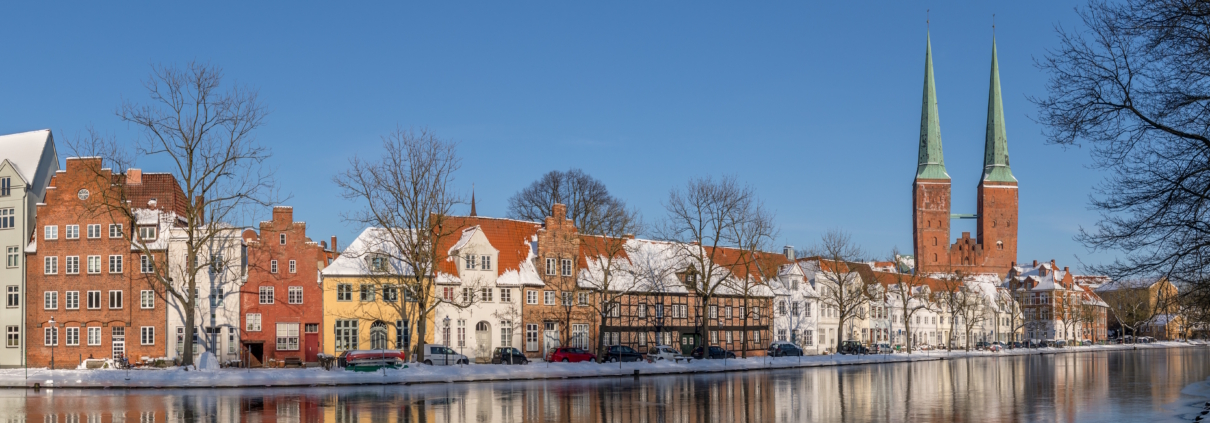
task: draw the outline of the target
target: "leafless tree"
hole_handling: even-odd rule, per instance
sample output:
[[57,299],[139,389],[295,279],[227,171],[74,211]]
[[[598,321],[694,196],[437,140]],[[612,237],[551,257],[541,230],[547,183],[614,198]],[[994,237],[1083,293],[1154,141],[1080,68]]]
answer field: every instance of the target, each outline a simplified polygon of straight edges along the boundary
[[[175,244],[184,249],[174,254],[186,259],[176,262],[165,259],[145,270],[142,278],[179,304],[185,321],[185,343],[181,359],[184,366],[193,364],[193,345],[198,315],[213,315],[218,301],[200,302],[199,278],[211,278],[210,285],[236,284],[224,269],[240,269],[241,257],[230,252],[239,250],[239,236],[229,236],[234,229],[231,223],[243,220],[253,209],[269,205],[278,200],[273,170],[264,164],[271,152],[256,141],[255,133],[264,123],[268,112],[255,89],[226,82],[221,67],[203,63],[191,62],[183,66],[153,66],[151,75],[142,83],[148,94],[145,102],[125,100],[115,113],[122,120],[141,134],[133,143],[119,142],[90,129],[89,135],[70,143],[69,147],[82,156],[99,156],[108,159],[111,167],[93,169],[98,174],[123,174],[133,165],[136,157],[152,157],[168,165],[183,194],[182,216],[169,216]],[[105,194],[104,208],[116,220],[129,221],[137,225],[153,205],[133,204],[128,189],[99,190]],[[150,242],[142,242],[133,228],[122,233],[146,257],[164,257]],[[237,290],[231,289],[222,295],[236,295]],[[208,339],[209,348],[213,348],[215,339]]]
[[[908,354],[912,353],[913,347],[911,340],[912,336],[911,321],[913,316],[920,310],[929,310],[932,306],[930,289],[926,283],[927,278],[914,272],[910,273],[896,272],[891,277],[891,283],[888,287],[888,294],[901,316],[903,322]],[[891,255],[897,264],[899,255],[896,249]]]
[[1121,2],[1094,0],[1078,11],[1084,26],[1078,30],[1058,29],[1059,45],[1037,65],[1050,73],[1047,97],[1031,99],[1039,106],[1038,120],[1045,125],[1049,142],[1065,147],[1090,144],[1095,166],[1111,174],[1095,192],[1091,205],[1103,215],[1095,228],[1082,230],[1077,239],[1094,250],[1117,250],[1125,252],[1123,258],[1093,269],[1118,279],[1159,275],[1195,283],[1197,289],[1206,289],[1210,284],[1196,277],[1210,266],[1210,222],[1206,219],[1210,196],[1210,114],[1204,113],[1210,102],[1210,73],[1204,72],[1210,62],[1210,4],[1195,0],[1148,1],[1132,0]]
[[579,219],[586,233],[595,234],[581,237],[580,249],[586,260],[587,268],[579,271],[577,287],[583,285],[587,293],[596,297],[586,305],[591,308],[597,322],[595,348],[600,359],[605,359],[604,327],[615,311],[620,314],[622,300],[642,290],[643,286],[629,257],[635,250],[631,240],[635,234],[642,231],[644,225],[637,210],[629,209],[620,200],[596,204],[586,204],[587,212]]
[[814,257],[819,268],[819,274],[823,279],[817,279],[816,286],[820,300],[821,307],[826,307],[834,310],[838,319],[838,331],[847,335],[838,336],[835,351],[839,351],[844,340],[852,335],[844,330],[845,322],[864,316],[864,309],[869,302],[867,284],[874,281],[864,281],[859,274],[849,267],[849,263],[861,262],[864,252],[851,239],[849,234],[840,230],[832,229],[822,235],[819,243],[813,247],[809,254]]
[[[632,211],[628,209],[622,201],[611,195],[603,183],[579,169],[574,168],[567,171],[552,171],[510,197],[508,214],[509,218],[542,222],[555,204],[566,204],[568,212],[566,218],[570,219],[582,233],[592,235],[609,235],[598,231],[606,226],[599,223],[627,219]],[[608,215],[616,212],[618,216]],[[554,216],[561,219],[565,216]]]
[[[461,202],[453,187],[454,175],[461,165],[456,143],[442,139],[428,130],[408,130],[398,129],[383,138],[381,152],[368,160],[355,156],[350,159],[348,168],[333,179],[340,188],[345,199],[360,203],[360,209],[345,213],[343,217],[348,222],[380,229],[379,247],[365,253],[364,259],[372,263],[377,272],[371,281],[377,291],[399,289],[401,294],[382,302],[398,315],[414,322],[418,340],[414,348],[417,361],[424,361],[423,343],[426,338],[427,324],[437,307],[443,303],[461,309],[475,304],[474,292],[482,281],[443,280],[457,276],[441,274],[437,265],[448,258],[450,252],[441,250],[451,236],[460,236],[461,229],[448,218],[452,207]],[[448,285],[458,285],[464,292],[448,297],[439,292],[439,282]]]
[[937,275],[940,290],[933,295],[940,315],[944,316],[948,313],[949,321],[949,337],[945,339],[947,351],[952,351],[953,341],[956,336],[958,327],[957,318],[965,313],[965,308],[969,306],[967,298],[967,284],[970,277],[961,270],[950,270]]
[[736,245],[738,240],[734,239],[733,227],[753,217],[757,202],[752,186],[742,185],[732,176],[726,176],[717,180],[711,177],[691,179],[684,188],[671,190],[664,206],[668,213],[667,217],[656,229],[657,238],[673,243],[678,261],[686,264],[684,270],[685,284],[692,296],[698,300],[695,317],[699,335],[706,339],[702,345],[709,346],[710,318],[706,313],[724,281],[731,275],[722,256],[726,252],[720,247]]
[[1139,329],[1144,325],[1153,320],[1156,313],[1155,304],[1148,289],[1151,283],[1147,281],[1135,279],[1128,280],[1116,280],[1102,287],[1098,292],[1101,297],[1106,303],[1124,333],[1127,329],[1135,338]]
[[981,327],[983,323],[987,321],[987,317],[990,310],[990,305],[987,298],[968,284],[965,286],[961,287],[959,296],[960,304],[956,311],[959,312],[954,316],[958,318],[964,334],[965,341],[964,346],[967,351],[969,351],[973,340],[972,333],[976,327]]
[[[687,304],[677,304],[677,299],[684,299],[684,294],[678,293],[676,287],[681,285],[677,275],[684,270],[675,256],[677,250],[662,242],[647,242],[627,249],[628,276],[632,278],[636,288],[632,291],[636,297],[637,306],[644,310],[640,313],[635,313],[638,324],[653,328],[656,334],[658,345],[664,345],[663,337],[667,326],[671,326],[675,319],[685,318],[674,308],[681,307],[687,308]],[[671,345],[679,341],[669,339]]]
[[[731,233],[729,238],[735,241],[735,254],[725,254],[721,256],[732,273],[732,277],[726,278],[723,282],[733,294],[740,297],[742,306],[740,342],[742,346],[741,357],[748,358],[750,324],[754,318],[759,322],[760,304],[756,298],[768,298],[773,295],[767,284],[778,277],[780,255],[766,253],[778,233],[774,216],[758,201],[754,201],[752,205],[745,209],[737,209],[736,212],[746,214],[732,219],[735,223],[728,228]],[[766,309],[764,313],[772,313],[771,309]]]

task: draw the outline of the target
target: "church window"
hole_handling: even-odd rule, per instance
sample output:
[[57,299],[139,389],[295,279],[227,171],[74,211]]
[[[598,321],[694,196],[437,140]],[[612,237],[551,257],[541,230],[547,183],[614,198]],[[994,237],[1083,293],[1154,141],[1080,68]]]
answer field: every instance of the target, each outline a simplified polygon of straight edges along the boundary
[[1004,246],[1002,241],[997,241],[996,245],[999,250],[1003,250]]
[[993,229],[994,228],[996,227],[998,222],[995,220],[993,220],[992,225]]
[[938,261],[938,256],[935,252],[933,255],[933,261],[936,262]]
[[933,246],[937,246],[938,244],[937,238],[935,236],[933,239]]

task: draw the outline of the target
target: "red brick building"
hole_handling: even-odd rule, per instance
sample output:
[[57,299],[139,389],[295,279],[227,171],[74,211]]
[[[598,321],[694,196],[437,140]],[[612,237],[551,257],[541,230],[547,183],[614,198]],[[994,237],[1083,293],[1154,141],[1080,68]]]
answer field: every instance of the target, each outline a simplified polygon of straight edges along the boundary
[[317,354],[323,351],[323,294],[318,273],[336,257],[336,237],[331,237],[331,244],[313,241],[306,236],[306,223],[293,221],[293,208],[286,206],[273,207],[272,220],[260,222],[260,235],[247,229],[244,236],[248,247],[248,279],[240,290],[241,342],[250,365],[259,366],[271,360],[282,361],[288,358],[298,358],[308,362],[317,362]]
[[172,175],[147,173],[132,168],[124,174],[112,174],[98,158],[67,158],[65,170],[58,171],[51,179],[44,202],[38,205],[35,233],[26,252],[28,272],[26,340],[29,366],[50,366],[53,353],[55,368],[75,368],[82,359],[126,356],[133,359],[165,357],[167,309],[163,288],[145,275],[144,266],[162,263],[166,243],[155,242],[175,220],[169,213],[148,227],[157,228],[146,236],[155,257],[145,257],[131,245],[131,232],[138,226],[122,212],[113,212],[110,205],[125,203],[130,208],[184,214],[184,194]]

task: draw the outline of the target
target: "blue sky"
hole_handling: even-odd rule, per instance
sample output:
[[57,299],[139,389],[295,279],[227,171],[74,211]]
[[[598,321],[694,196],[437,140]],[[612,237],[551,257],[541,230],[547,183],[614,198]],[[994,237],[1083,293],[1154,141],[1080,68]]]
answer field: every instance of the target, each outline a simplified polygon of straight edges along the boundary
[[[732,174],[753,185],[781,223],[780,245],[810,246],[830,227],[848,231],[872,256],[885,257],[894,246],[911,253],[911,184],[916,162],[927,14],[929,10],[946,166],[953,179],[953,212],[974,213],[977,178],[981,172],[992,36],[992,14],[996,15],[1000,68],[1013,170],[1020,182],[1020,261],[1053,259],[1077,268],[1076,257],[1089,263],[1112,259],[1115,253],[1092,253],[1071,239],[1080,226],[1094,225],[1098,216],[1088,209],[1088,194],[1104,175],[1088,168],[1088,149],[1045,146],[1029,95],[1044,95],[1045,76],[1033,63],[1056,45],[1055,26],[1079,27],[1073,2],[906,2],[759,3],[755,4],[529,2],[380,4],[106,3],[4,3],[0,8],[7,21],[0,28],[0,134],[50,127],[60,140],[81,134],[88,124],[130,140],[135,135],[113,115],[122,98],[146,99],[140,83],[154,64],[181,64],[194,59],[221,65],[231,79],[256,87],[272,113],[257,138],[272,149],[280,183],[314,240],[336,234],[345,246],[362,229],[341,221],[340,212],[349,208],[331,180],[352,155],[376,155],[381,136],[398,127],[425,127],[459,143],[464,165],[456,179],[468,195],[474,182],[480,215],[504,216],[508,197],[547,171],[579,167],[605,182],[612,192],[639,208],[648,222],[664,217],[661,201],[691,176]],[[972,221],[955,221],[953,237],[975,229]],[[149,172],[158,170],[154,157],[138,164]]]

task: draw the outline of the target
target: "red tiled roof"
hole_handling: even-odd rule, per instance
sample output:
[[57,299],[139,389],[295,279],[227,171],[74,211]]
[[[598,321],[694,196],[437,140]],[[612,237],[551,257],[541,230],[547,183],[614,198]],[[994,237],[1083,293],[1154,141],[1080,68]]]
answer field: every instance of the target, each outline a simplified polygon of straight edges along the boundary
[[[541,223],[507,219],[483,217],[459,216],[447,216],[442,224],[452,228],[449,235],[443,238],[437,250],[438,254],[446,254],[459,240],[464,229],[478,226],[493,247],[499,251],[497,270],[498,274],[511,270],[519,270],[521,263],[528,258],[530,242],[541,227]],[[458,271],[456,262],[449,260],[439,260],[439,271],[456,276]]]

